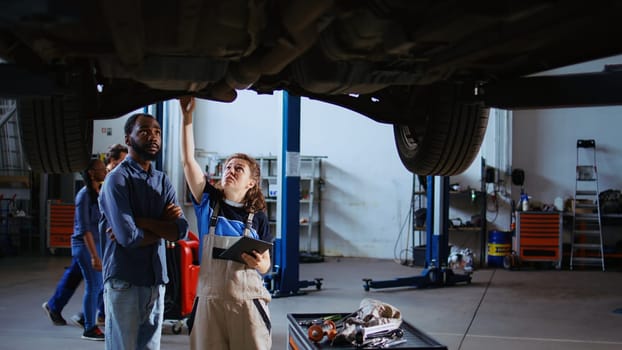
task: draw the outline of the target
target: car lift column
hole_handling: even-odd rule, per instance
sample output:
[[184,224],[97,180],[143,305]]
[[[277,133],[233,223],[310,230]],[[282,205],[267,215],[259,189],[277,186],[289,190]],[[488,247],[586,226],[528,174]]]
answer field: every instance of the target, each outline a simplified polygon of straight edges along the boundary
[[[426,221],[427,248],[426,257],[426,267],[435,266],[439,267],[447,261],[448,253],[448,232],[449,210],[449,177],[432,176],[428,176],[427,186],[429,207],[432,209],[431,214],[427,216]],[[431,193],[433,198],[429,198]]]
[[425,267],[420,276],[403,277],[391,280],[375,281],[369,278],[364,278],[363,290],[398,287],[414,287],[418,288],[452,286],[459,282],[471,283],[471,274],[455,275],[452,270],[447,268],[448,248],[448,227],[449,205],[449,177],[427,176],[427,205],[426,228],[426,262]]
[[276,272],[275,288],[272,292],[273,296],[278,297],[303,294],[298,289],[314,285],[319,290],[321,286],[321,278],[313,281],[299,281],[299,217],[300,183],[300,96],[290,96],[287,92],[283,92],[283,119],[281,185],[280,207],[281,211],[281,240],[275,246],[274,260],[279,266]]
[[283,118],[281,184],[281,240],[280,251],[274,254],[279,253],[280,273],[280,282],[278,286],[278,293],[286,295],[298,292],[299,268],[299,219],[300,163],[300,96],[290,96],[287,92],[283,92]]
[[[155,111],[154,111],[156,119],[160,125],[163,130],[164,128],[163,134],[166,132],[168,128],[165,128],[164,119],[164,102],[157,102],[155,105]],[[163,153],[162,151],[157,154],[155,162],[155,168],[160,171],[164,170],[163,169]],[[162,135],[162,139],[164,139],[164,135]]]

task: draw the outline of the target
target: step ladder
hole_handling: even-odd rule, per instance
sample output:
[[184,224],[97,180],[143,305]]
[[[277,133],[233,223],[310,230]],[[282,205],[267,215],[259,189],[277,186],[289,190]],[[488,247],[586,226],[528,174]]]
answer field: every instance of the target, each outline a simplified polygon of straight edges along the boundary
[[602,229],[600,211],[597,164],[596,166],[596,149],[595,140],[589,139],[587,140],[577,140],[577,157],[575,191],[574,199],[572,243],[570,262],[570,271],[579,266],[600,267],[605,271],[605,266],[603,248]]

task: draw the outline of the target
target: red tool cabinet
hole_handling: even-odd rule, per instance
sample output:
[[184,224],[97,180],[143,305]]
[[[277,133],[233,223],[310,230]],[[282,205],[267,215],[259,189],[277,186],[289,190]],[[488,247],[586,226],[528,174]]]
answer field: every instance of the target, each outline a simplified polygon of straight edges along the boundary
[[47,200],[47,242],[48,246],[52,251],[56,248],[71,248],[71,237],[74,231],[74,226],[75,204],[71,203],[64,203],[59,200]]
[[557,212],[517,212],[517,220],[515,250],[518,255],[521,262],[549,262],[553,263],[555,268],[560,269],[562,262],[562,227],[561,214]]

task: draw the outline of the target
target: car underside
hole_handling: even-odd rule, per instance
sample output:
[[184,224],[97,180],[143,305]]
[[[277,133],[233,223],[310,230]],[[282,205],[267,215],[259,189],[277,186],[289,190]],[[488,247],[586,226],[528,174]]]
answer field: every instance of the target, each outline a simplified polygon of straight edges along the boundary
[[[115,118],[140,107],[188,94],[209,100],[233,102],[238,90],[249,89],[265,95],[281,90],[349,108],[374,120],[394,125],[396,148],[406,168],[420,175],[453,175],[466,170],[476,156],[485,133],[489,107],[525,108],[619,103],[617,96],[605,101],[586,97],[585,91],[599,91],[604,82],[584,79],[572,82],[577,99],[565,98],[556,79],[548,101],[538,89],[544,83],[524,77],[538,72],[622,53],[621,35],[622,1],[535,1],[283,0],[186,0],[123,1],[25,0],[0,3],[0,95],[17,99],[23,144],[33,171],[53,173],[74,172],[83,169],[92,149],[92,120]],[[606,82],[620,82],[618,71],[604,72]]]

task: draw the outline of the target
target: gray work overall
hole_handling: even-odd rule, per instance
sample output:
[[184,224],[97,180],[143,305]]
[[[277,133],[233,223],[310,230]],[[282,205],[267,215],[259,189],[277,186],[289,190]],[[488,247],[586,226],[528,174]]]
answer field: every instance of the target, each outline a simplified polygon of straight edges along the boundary
[[[191,333],[191,349],[200,350],[244,350],[249,349],[270,350],[272,346],[269,311],[267,306],[272,297],[263,285],[262,277],[256,270],[234,261],[215,258],[219,252],[235,243],[241,237],[219,236],[215,235],[215,228],[220,204],[216,204],[210,222],[208,234],[203,237],[203,247],[197,295],[196,315]],[[253,215],[251,212],[243,234],[248,235]]]

